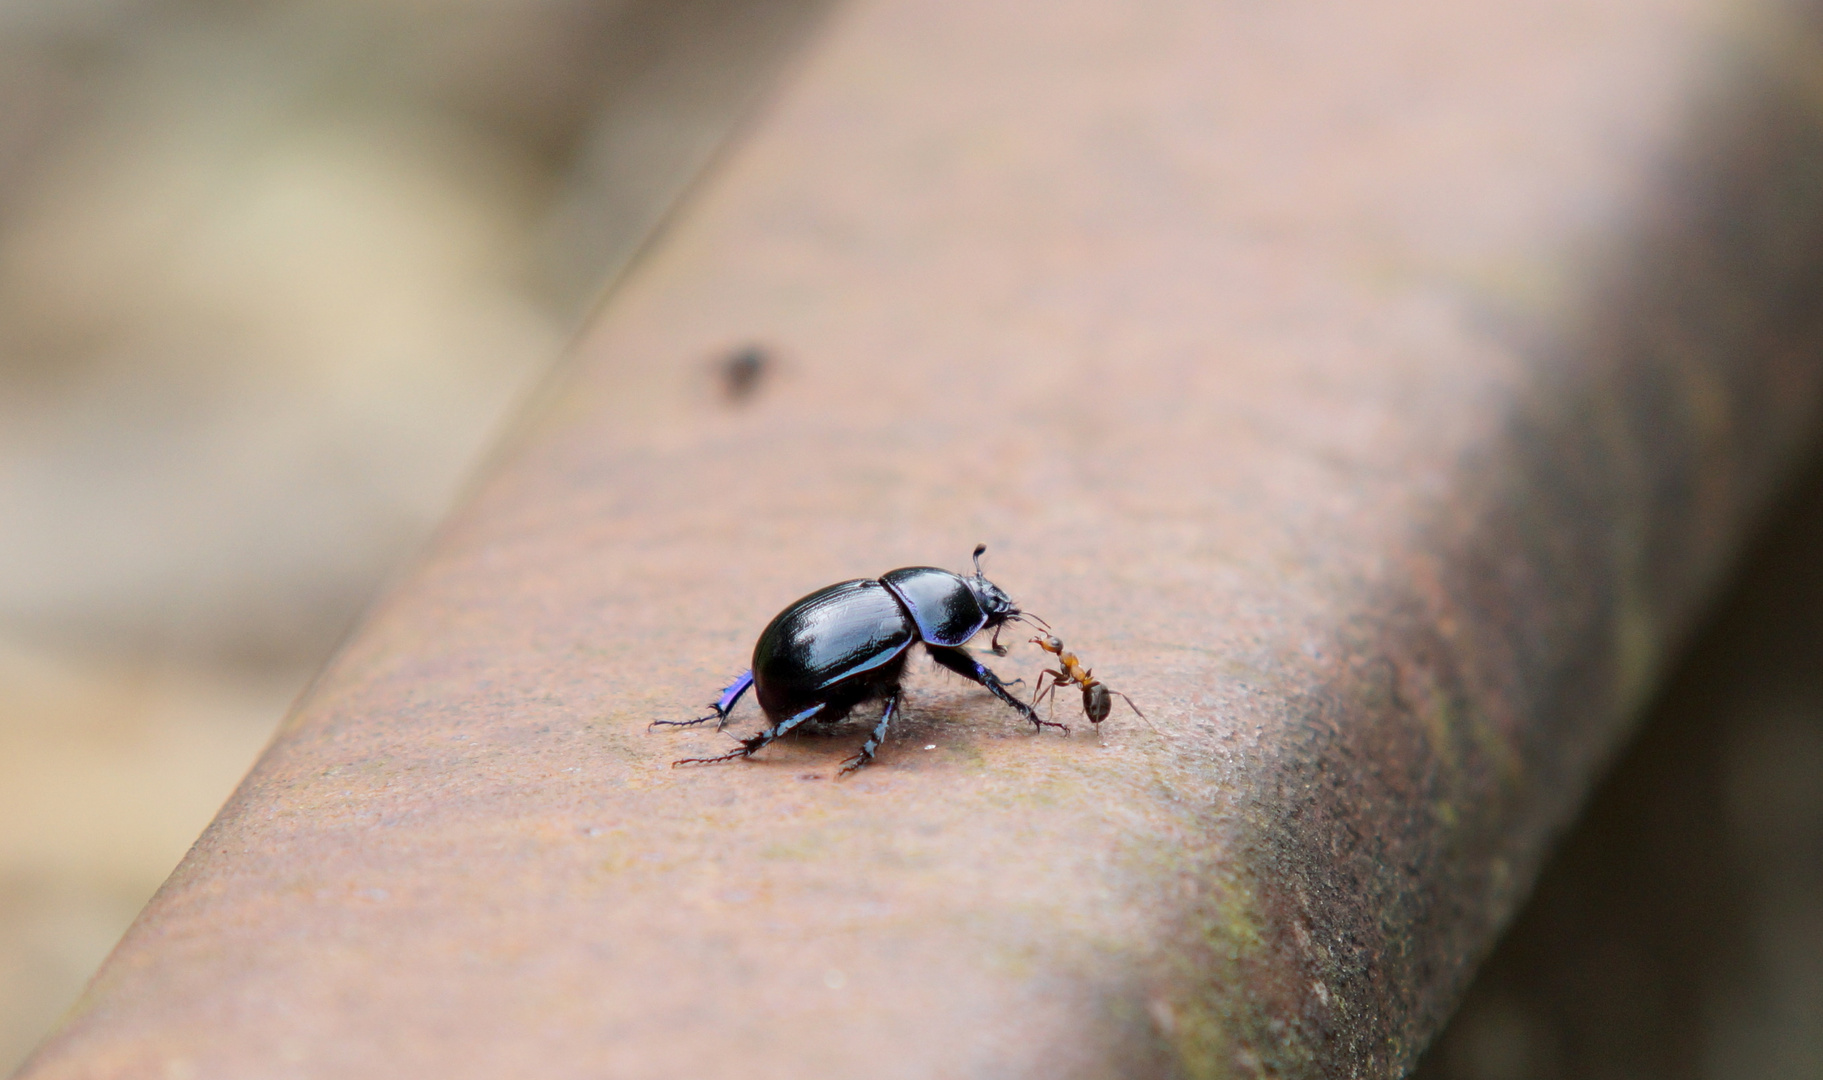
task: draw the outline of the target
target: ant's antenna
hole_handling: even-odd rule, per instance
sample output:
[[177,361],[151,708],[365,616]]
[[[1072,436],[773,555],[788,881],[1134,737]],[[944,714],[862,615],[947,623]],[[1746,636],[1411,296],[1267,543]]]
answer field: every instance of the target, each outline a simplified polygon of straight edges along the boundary
[[980,561],[981,556],[986,550],[986,543],[978,543],[974,550],[973,555],[977,578],[983,577]]

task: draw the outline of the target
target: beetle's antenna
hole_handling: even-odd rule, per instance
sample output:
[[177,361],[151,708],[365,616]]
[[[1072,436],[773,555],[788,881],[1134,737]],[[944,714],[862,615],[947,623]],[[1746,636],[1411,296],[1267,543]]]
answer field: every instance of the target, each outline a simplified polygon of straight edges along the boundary
[[983,577],[980,561],[982,555],[986,550],[986,543],[978,543],[973,552],[973,557],[977,578]]
[[1040,617],[1028,612],[1019,612],[1009,617],[1009,621],[1018,621],[1031,625],[1035,624],[1049,633],[1052,629],[1048,623]]

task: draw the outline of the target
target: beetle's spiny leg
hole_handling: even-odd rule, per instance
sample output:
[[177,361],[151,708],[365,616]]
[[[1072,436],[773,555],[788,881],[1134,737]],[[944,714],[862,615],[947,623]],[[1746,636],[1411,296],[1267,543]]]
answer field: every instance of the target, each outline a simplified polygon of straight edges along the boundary
[[713,757],[680,759],[672,762],[670,767],[674,768],[685,765],[721,763],[745,758],[751,755],[754,750],[743,744],[740,748],[723,755]]
[[711,704],[712,713],[692,720],[682,721],[653,720],[648,726],[648,731],[659,726],[689,727],[706,723],[712,720],[717,721],[717,731],[722,730],[728,722],[734,708],[740,699],[753,685],[753,674],[751,670],[743,673],[723,690],[717,701]]
[[712,707],[720,718],[718,730],[726,724],[733,710],[741,698],[754,684],[754,673],[750,669],[739,676],[725,689]]
[[703,724],[712,721],[718,721],[718,731],[727,721],[727,717],[719,712],[713,712],[708,715],[694,719],[677,721],[663,720],[652,721],[648,726],[648,730],[661,726],[689,727]]
[[681,759],[672,762],[670,767],[675,768],[681,765],[694,764],[714,764],[748,757],[764,744],[762,737],[765,733],[745,739],[736,739],[740,744],[738,748],[725,754],[713,757]]
[[966,651],[960,648],[927,646],[927,652],[938,663],[980,684],[1035,725],[1036,731],[1048,726],[1058,728],[1066,734],[1070,731],[1066,725],[1040,719],[1033,708],[1010,694],[997,676]]
[[741,747],[718,757],[682,759],[672,762],[672,767],[688,764],[714,764],[749,757],[782,735],[815,716],[825,708],[826,703],[821,703],[772,726],[756,735],[741,741]]
[[886,699],[885,708],[868,739],[862,746],[857,754],[845,761],[838,772],[838,778],[850,774],[872,761],[877,750],[882,743],[887,733],[889,724],[896,710],[899,698],[899,693],[894,693]]

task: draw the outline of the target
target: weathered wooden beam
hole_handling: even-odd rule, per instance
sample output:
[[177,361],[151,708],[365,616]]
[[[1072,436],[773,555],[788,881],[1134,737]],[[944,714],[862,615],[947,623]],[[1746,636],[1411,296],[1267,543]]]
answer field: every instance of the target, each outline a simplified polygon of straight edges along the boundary
[[1823,1041],[1823,857],[1823,562],[1823,468],[1814,466],[1743,559],[1715,611],[1659,689],[1639,733],[1618,758],[1542,871],[1528,901],[1476,974],[1458,1009],[1413,1073],[1416,1080],[1475,1080],[1486,1077],[1650,1076],[1657,1080],[1706,1080],[1718,1076],[1809,1078]]
[[[1819,31],[1805,11],[1702,0],[1257,5],[1158,0],[855,0],[602,313],[565,378],[411,574],[376,607],[24,1076],[1383,1076],[1405,1069],[1443,1019],[1779,478],[1800,455],[1816,419],[1823,210]],[[785,740],[740,766],[673,771],[670,760],[731,745],[715,733],[647,734],[649,721],[691,716],[746,660],[754,635],[783,603],[821,584],[919,562],[962,567],[975,541],[988,541],[990,573],[1149,713],[1157,733],[1120,712],[1101,730],[1036,736],[970,686],[921,674],[880,762],[847,781],[833,775],[860,735]],[[714,361],[751,342],[777,358],[744,401],[723,394]],[[1041,658],[1023,648],[996,665],[1032,680]]]

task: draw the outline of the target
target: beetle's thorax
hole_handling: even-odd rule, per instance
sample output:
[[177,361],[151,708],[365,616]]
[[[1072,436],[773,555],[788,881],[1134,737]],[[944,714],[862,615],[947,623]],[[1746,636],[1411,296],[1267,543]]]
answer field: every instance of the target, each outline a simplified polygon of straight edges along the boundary
[[906,567],[882,575],[881,582],[898,597],[925,644],[949,647],[959,646],[984,628],[1004,619],[1005,615],[993,616],[984,607],[971,579],[935,567]]

